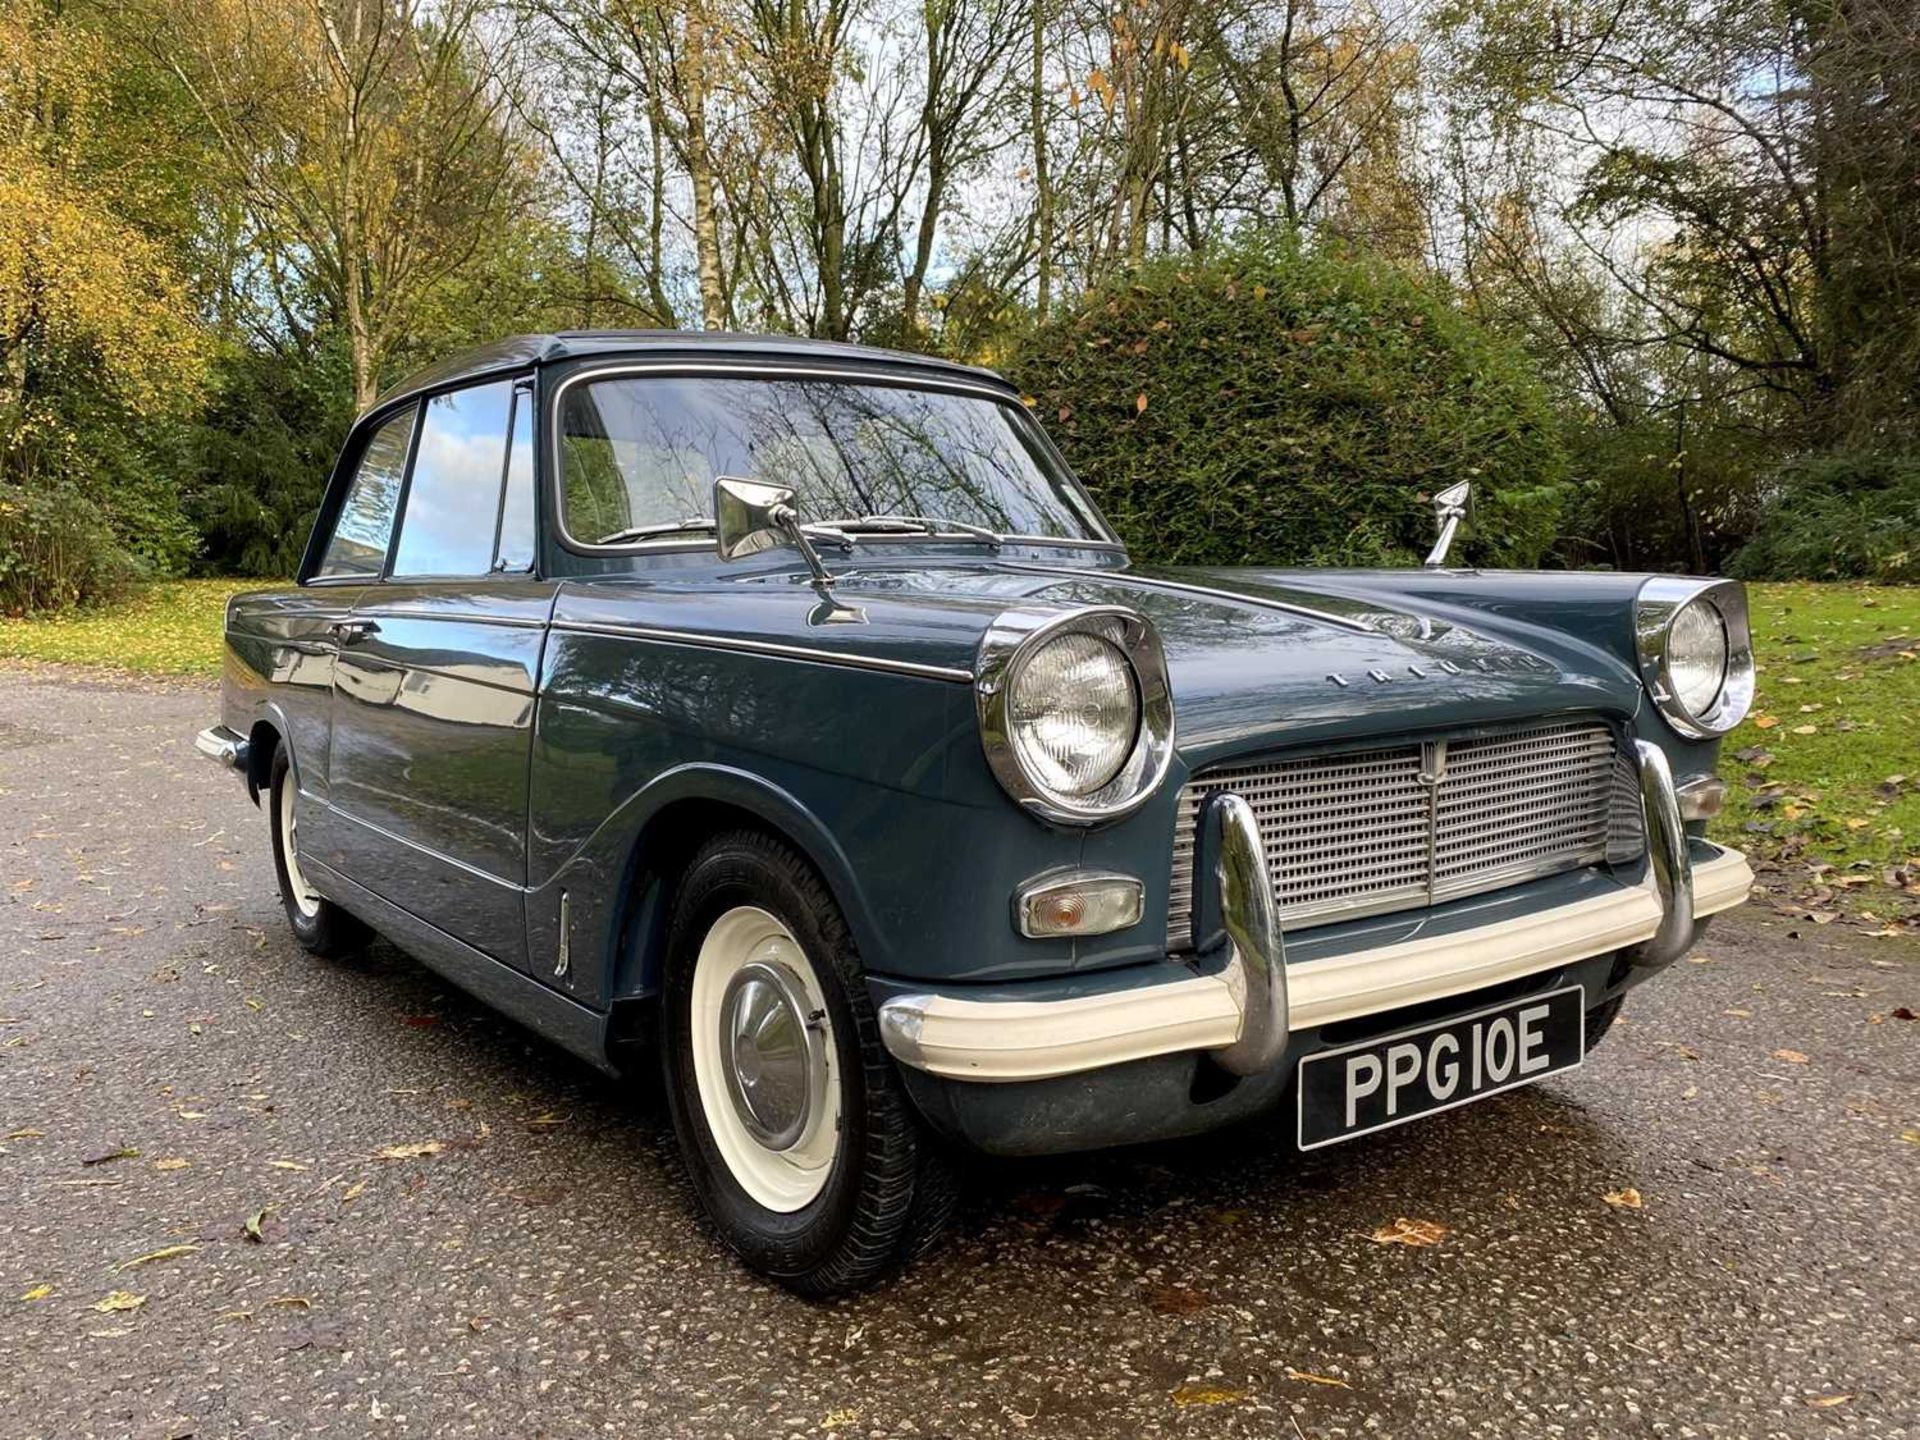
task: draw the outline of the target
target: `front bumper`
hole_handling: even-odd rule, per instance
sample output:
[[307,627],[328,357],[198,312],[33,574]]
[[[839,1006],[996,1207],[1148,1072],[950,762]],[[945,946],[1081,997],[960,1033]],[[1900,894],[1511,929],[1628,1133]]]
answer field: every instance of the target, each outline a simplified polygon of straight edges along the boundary
[[1691,945],[1698,920],[1744,901],[1754,876],[1742,854],[1686,837],[1672,778],[1662,751],[1642,741],[1636,750],[1650,854],[1643,885],[1610,885],[1565,905],[1288,965],[1258,831],[1244,802],[1229,794],[1218,797],[1207,811],[1201,852],[1217,923],[1201,929],[1222,938],[1192,965],[1129,970],[1104,984],[1066,994],[1044,985],[1029,987],[1034,999],[917,992],[890,995],[880,1006],[880,1029],[890,1053],[912,1069],[949,1080],[1008,1083],[1049,1080],[1185,1052],[1208,1052],[1230,1075],[1271,1075],[1281,1070],[1294,1034],[1487,989],[1620,952],[1643,974],[1670,964]]

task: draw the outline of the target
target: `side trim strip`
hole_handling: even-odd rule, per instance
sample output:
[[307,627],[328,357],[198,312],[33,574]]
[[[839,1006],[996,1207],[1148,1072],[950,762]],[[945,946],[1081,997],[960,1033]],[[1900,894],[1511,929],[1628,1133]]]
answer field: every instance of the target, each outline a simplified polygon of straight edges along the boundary
[[1008,568],[1085,580],[1116,579],[1142,587],[1204,596],[1211,599],[1237,603],[1299,616],[1359,633],[1371,634],[1378,633],[1373,625],[1303,605],[1207,586],[1144,576],[1130,570],[1120,571],[1063,568],[1006,561]]
[[556,631],[642,640],[679,646],[756,654],[875,671],[903,674],[955,683],[972,684],[972,671],[897,660],[865,654],[831,651],[737,637],[582,621],[558,620],[550,627]]

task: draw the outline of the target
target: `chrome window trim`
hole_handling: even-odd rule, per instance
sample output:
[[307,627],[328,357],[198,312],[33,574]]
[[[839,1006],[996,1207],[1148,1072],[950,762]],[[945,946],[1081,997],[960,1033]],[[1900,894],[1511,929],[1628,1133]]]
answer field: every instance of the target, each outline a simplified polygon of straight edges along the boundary
[[754,654],[958,683],[971,683],[975,676],[969,671],[852,652],[838,652],[740,637],[573,620],[555,620],[551,626],[552,631],[641,640],[697,648]]
[[[1747,597],[1744,585],[1734,580],[1655,575],[1642,585],[1633,604],[1636,651],[1646,690],[1669,725],[1686,738],[1698,740],[1716,739],[1734,729],[1749,713],[1755,693],[1755,672]],[[1724,680],[1714,699],[1703,713],[1696,715],[1680,702],[1669,679],[1667,648],[1674,620],[1683,609],[1695,602],[1711,604],[1718,613],[1727,635],[1728,657]]]
[[[603,545],[577,539],[566,529],[559,418],[566,391],[578,382],[629,376],[702,375],[755,379],[793,377],[888,385],[898,388],[938,390],[986,398],[1012,408],[1035,432],[1059,465],[1066,482],[1085,509],[1082,518],[1091,521],[1101,533],[1101,539],[1003,534],[1004,543],[1056,546],[1124,552],[1125,547],[1018,395],[988,384],[958,377],[910,375],[884,368],[784,365],[775,361],[755,360],[721,363],[666,359],[590,364],[570,371],[556,384],[543,410],[549,432],[547,445],[554,534],[566,550],[589,556],[629,556],[652,553],[712,551],[713,543],[675,539]],[[928,543],[926,535],[884,536],[893,542]],[[862,546],[884,537],[860,536]]]
[[[1090,825],[1119,819],[1141,808],[1161,786],[1170,767],[1175,741],[1175,716],[1164,652],[1158,633],[1146,616],[1125,607],[1108,605],[1062,610],[1014,608],[999,614],[980,641],[973,681],[981,743],[996,780],[1021,807],[1046,820],[1061,824]],[[1133,671],[1140,705],[1134,745],[1116,776],[1092,796],[1062,796],[1046,789],[1030,775],[1009,732],[1008,711],[1010,696],[1028,659],[1050,640],[1066,633],[1091,633],[1112,642],[1124,653]]]

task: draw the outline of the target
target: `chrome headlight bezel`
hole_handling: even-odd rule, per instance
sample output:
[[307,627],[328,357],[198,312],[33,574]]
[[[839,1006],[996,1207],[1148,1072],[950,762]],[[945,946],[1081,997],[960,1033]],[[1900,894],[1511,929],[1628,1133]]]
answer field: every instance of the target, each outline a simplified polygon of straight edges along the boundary
[[[1636,597],[1634,622],[1637,653],[1646,689],[1668,724],[1681,735],[1696,740],[1716,739],[1734,729],[1748,714],[1755,694],[1755,671],[1746,591],[1740,581],[1661,576],[1646,581]],[[1674,622],[1683,611],[1695,606],[1710,606],[1716,613],[1726,636],[1727,654],[1722,681],[1711,702],[1697,711],[1681,701],[1671,673],[1671,640]]]
[[[1142,807],[1165,780],[1174,750],[1174,713],[1163,647],[1155,627],[1138,612],[1119,606],[1091,606],[1068,612],[1016,609],[999,614],[984,636],[976,659],[974,689],[981,742],[990,767],[1003,789],[1022,807],[1047,821],[1088,826],[1121,818]],[[1013,696],[1030,661],[1051,642],[1069,634],[1089,634],[1116,646],[1132,670],[1138,707],[1133,745],[1111,780],[1083,797],[1064,794],[1045,786],[1026,759],[1009,723]]]

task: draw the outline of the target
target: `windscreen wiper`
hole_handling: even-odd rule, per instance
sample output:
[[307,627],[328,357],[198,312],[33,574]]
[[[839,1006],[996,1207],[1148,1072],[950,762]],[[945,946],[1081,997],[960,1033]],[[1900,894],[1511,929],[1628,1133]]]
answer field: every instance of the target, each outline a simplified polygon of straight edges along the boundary
[[717,523],[709,517],[691,517],[682,520],[663,522],[631,527],[616,531],[599,538],[593,543],[601,545],[617,544],[654,537],[686,533],[713,532]]
[[884,534],[921,534],[938,538],[967,538],[999,548],[1005,544],[1005,537],[991,529],[966,522],[939,517],[897,514],[878,514],[825,522],[837,530],[850,535],[863,533]]

